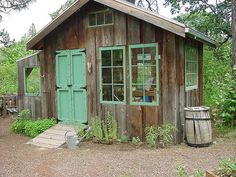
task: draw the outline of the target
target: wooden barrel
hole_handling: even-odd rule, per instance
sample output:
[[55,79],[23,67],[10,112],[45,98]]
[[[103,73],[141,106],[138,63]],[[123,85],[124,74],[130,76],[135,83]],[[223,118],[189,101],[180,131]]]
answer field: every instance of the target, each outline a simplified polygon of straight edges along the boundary
[[212,145],[212,132],[211,121],[208,107],[189,107],[185,108],[185,125],[186,144],[188,144],[189,146],[198,147],[205,147],[210,145],[211,143]]

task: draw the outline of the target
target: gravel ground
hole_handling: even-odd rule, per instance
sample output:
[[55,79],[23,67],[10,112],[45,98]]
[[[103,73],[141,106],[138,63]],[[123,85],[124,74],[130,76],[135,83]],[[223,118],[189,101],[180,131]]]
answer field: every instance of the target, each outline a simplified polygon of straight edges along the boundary
[[129,177],[172,177],[176,176],[177,161],[181,161],[190,173],[197,169],[203,169],[201,170],[211,169],[217,166],[218,160],[221,157],[227,158],[229,157],[236,156],[236,150],[235,139],[220,141],[209,147],[205,148],[192,148],[183,144],[165,149],[149,149],[145,147],[138,147],[138,148],[128,144],[122,144],[108,145],[94,144],[89,142],[83,143],[75,150],[70,150],[65,148],[57,149],[46,149],[24,144],[30,139],[30,138],[9,133],[9,125],[12,120],[11,118],[0,118],[0,177],[73,177]]

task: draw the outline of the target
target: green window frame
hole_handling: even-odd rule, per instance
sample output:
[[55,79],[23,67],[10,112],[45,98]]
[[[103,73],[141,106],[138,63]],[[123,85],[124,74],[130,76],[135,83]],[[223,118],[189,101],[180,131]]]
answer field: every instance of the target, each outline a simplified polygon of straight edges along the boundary
[[104,10],[92,12],[88,14],[88,27],[98,27],[112,25],[114,24],[114,19],[113,10],[111,9],[106,9]]
[[[25,67],[24,70],[24,92],[25,96],[40,96],[41,94],[41,86],[40,71],[40,67],[38,66],[34,66],[32,67]],[[38,76],[38,80],[37,78]]]
[[103,47],[99,48],[99,52],[100,72],[100,102],[102,103],[117,104],[122,104],[126,103],[126,83],[125,62],[125,47],[123,46],[118,46],[114,47]]
[[186,46],[185,53],[185,87],[186,91],[195,90],[193,89],[198,89],[198,51],[196,47],[190,46]]
[[133,105],[139,105],[152,106],[159,105],[159,71],[158,48],[158,44],[156,43],[149,43],[147,44],[146,44],[129,45],[129,60],[130,82],[130,104]]

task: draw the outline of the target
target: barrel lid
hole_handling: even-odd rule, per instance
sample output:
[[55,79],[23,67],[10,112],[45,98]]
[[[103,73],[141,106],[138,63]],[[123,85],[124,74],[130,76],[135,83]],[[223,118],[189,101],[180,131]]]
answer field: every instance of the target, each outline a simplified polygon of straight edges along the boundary
[[188,107],[184,108],[184,110],[189,111],[208,111],[209,109],[209,107],[203,106],[198,106],[196,107]]

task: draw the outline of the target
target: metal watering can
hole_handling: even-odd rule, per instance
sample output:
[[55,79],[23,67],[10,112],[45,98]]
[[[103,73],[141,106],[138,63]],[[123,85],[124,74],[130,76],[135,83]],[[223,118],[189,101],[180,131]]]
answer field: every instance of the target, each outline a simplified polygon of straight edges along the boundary
[[86,132],[83,137],[79,138],[78,137],[76,133],[77,132],[71,131],[70,130],[65,133],[64,136],[65,141],[67,145],[67,148],[70,149],[76,149],[76,145],[77,147],[80,143],[87,135],[92,129],[93,128],[89,127],[85,129]]

